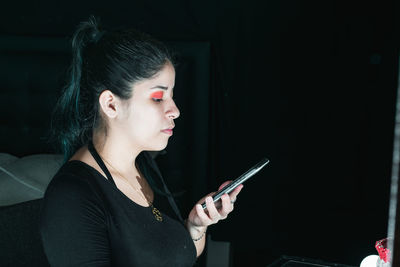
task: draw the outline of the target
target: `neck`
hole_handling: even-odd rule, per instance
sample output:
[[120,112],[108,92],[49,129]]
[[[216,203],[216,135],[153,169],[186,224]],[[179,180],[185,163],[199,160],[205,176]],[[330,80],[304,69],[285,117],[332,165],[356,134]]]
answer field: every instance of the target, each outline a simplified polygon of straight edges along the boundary
[[122,174],[128,174],[134,172],[139,172],[136,168],[135,161],[137,157],[141,150],[131,145],[132,144],[120,136],[116,136],[110,133],[107,136],[99,134],[93,134],[93,144],[96,150],[102,158],[106,160],[115,169]]

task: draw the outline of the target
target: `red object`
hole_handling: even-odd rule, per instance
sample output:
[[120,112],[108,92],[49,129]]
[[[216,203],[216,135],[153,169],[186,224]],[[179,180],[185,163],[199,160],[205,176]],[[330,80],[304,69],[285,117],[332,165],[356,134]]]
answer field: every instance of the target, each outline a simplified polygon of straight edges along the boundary
[[375,248],[377,249],[380,259],[381,259],[386,263],[389,261],[390,257],[390,251],[387,247],[387,238],[383,239],[382,240],[376,241]]
[[156,92],[155,92],[151,94],[151,98],[160,99],[162,99],[163,95],[163,92],[162,91],[158,91]]

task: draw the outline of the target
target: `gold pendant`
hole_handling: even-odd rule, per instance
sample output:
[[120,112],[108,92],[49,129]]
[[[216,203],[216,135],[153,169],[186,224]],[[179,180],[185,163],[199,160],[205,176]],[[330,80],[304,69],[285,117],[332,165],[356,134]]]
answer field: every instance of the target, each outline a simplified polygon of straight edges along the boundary
[[152,208],[152,212],[154,215],[157,221],[163,221],[162,215],[160,211],[152,205],[151,208]]

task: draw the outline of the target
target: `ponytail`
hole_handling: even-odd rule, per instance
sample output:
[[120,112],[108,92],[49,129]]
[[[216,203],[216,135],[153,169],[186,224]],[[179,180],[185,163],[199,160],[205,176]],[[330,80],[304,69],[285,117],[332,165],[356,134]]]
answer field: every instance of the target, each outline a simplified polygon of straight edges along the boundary
[[72,38],[72,61],[68,73],[69,77],[66,85],[63,89],[62,93],[55,106],[53,113],[51,125],[50,141],[56,144],[57,150],[64,155],[64,161],[67,161],[79,147],[87,142],[86,138],[91,137],[91,133],[87,133],[89,129],[85,123],[91,114],[83,114],[87,107],[82,107],[82,93],[81,82],[84,50],[87,45],[93,43],[97,43],[104,33],[100,32],[95,17],[91,16],[88,21],[80,23]]

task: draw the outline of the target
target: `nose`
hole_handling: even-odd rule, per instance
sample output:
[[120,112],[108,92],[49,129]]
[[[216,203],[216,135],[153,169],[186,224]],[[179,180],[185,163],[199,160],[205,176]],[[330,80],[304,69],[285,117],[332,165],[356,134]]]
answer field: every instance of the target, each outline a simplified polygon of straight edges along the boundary
[[180,116],[180,112],[176,105],[174,101],[172,99],[171,104],[167,110],[166,114],[168,118],[173,119],[175,119],[179,117]]

